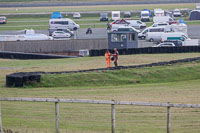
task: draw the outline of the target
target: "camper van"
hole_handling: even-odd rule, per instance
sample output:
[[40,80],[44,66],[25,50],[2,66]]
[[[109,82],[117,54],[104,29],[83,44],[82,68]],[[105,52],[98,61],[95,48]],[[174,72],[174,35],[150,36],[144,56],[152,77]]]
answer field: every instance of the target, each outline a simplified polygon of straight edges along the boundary
[[49,28],[59,28],[57,29],[62,28],[66,28],[72,30],[76,30],[80,28],[81,27],[72,20],[67,18],[62,18],[64,19],[50,19],[49,22]]
[[120,19],[120,11],[112,11],[112,20],[115,20]]

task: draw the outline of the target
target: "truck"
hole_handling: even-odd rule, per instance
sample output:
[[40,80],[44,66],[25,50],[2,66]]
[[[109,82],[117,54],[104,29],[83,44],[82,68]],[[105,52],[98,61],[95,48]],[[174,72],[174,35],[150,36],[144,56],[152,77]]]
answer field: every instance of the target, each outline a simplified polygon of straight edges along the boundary
[[150,20],[150,16],[149,11],[141,11],[140,18],[141,16],[141,21],[144,22],[149,22]]

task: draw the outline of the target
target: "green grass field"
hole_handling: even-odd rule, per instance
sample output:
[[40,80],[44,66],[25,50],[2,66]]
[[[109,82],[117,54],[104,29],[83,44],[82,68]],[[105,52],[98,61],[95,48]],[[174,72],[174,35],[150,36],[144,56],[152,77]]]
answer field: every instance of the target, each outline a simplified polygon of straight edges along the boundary
[[[102,56],[100,57],[91,57],[64,59],[40,60],[18,60],[0,59],[0,97],[22,97],[53,98],[55,97],[69,99],[111,100],[114,99],[118,101],[135,101],[164,103],[169,102],[173,103],[198,104],[200,100],[199,92],[200,78],[200,62],[184,63],[162,67],[157,67],[114,71],[83,73],[81,74],[43,75],[41,84],[37,87],[28,86],[21,88],[9,88],[5,87],[5,75],[14,72],[41,71],[59,71],[82,70],[96,68],[102,68],[106,66],[105,58]],[[43,103],[1,102],[2,108],[2,119],[4,128],[23,133],[51,133],[55,132],[54,108],[54,103]],[[66,104],[62,103],[60,106],[60,132],[79,133],[107,133],[111,132],[111,113],[109,105],[74,104]],[[159,133],[166,132],[166,108],[159,108],[132,106],[116,106],[116,132],[123,133]],[[200,109],[182,109],[172,108],[172,127],[171,132],[182,133],[198,133],[200,129],[199,121]],[[155,54],[133,55],[119,56],[119,65],[133,65],[187,58],[192,57],[199,57],[200,53],[187,53],[185,54]],[[135,81],[141,81],[137,84]]]

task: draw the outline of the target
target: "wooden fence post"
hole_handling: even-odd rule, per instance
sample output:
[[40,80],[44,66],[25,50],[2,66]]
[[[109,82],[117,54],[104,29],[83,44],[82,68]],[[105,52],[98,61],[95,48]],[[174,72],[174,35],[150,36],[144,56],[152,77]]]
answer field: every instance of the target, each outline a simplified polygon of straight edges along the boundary
[[[167,109],[167,133],[170,133],[171,123],[171,112],[170,108],[172,107],[168,106]],[[168,104],[169,104],[169,103],[168,102]]]
[[59,102],[55,102],[55,114],[56,128],[56,133],[59,133]]
[[1,110],[1,103],[0,105],[0,133],[4,132],[2,130],[2,123]]
[[[112,127],[112,133],[115,133],[115,104],[111,104],[111,117],[112,121],[111,119]],[[114,101],[114,100],[113,99],[113,101]]]

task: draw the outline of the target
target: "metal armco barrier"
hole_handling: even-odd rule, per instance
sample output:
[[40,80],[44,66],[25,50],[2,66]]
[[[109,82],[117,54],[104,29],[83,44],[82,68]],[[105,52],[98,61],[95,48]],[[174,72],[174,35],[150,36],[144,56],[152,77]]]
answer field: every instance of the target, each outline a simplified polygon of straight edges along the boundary
[[[166,53],[183,53],[196,52],[200,52],[200,46],[184,46],[182,47],[155,47],[139,48],[124,49],[120,49],[118,50],[120,55],[124,55],[137,54],[149,54]],[[106,51],[106,49],[103,49],[99,50],[90,50],[89,52],[90,56],[104,56],[104,55]],[[110,50],[111,53],[113,53],[113,50]]]
[[31,53],[15,52],[1,51],[0,54],[0,58],[13,59],[50,59],[65,58],[73,58],[77,56],[67,56],[61,55],[45,54]]

